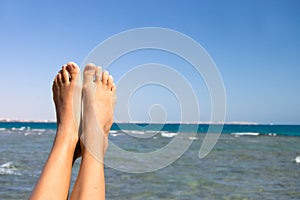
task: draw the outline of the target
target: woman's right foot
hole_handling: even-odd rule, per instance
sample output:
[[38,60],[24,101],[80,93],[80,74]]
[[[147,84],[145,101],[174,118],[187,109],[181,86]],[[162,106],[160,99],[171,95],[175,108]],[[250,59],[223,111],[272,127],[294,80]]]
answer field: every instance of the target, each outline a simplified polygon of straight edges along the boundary
[[74,151],[79,138],[78,133],[81,109],[81,92],[82,84],[80,83],[79,68],[75,63],[71,62],[62,67],[62,68],[54,79],[52,88],[53,92],[53,98],[55,105],[57,120],[57,131],[52,148],[38,181],[31,195],[30,199],[67,199],[71,176],[72,163],[72,159],[74,155]]
[[79,75],[79,67],[74,62],[69,62],[68,64],[64,65],[55,78],[53,82],[52,90],[53,92],[53,99],[55,104],[57,119],[57,133],[56,138],[70,139],[73,143],[78,141],[78,132],[80,119],[81,105],[81,86]]

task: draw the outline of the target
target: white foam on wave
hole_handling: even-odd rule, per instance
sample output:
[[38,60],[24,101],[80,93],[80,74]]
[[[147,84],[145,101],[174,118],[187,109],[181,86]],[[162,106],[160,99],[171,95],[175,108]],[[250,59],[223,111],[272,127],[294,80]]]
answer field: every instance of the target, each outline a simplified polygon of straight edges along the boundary
[[152,137],[157,134],[157,131],[140,130],[122,130],[122,132],[123,132],[130,136],[140,138],[148,138]]
[[146,130],[145,132],[149,134],[154,134],[159,133],[159,131],[153,130]]
[[118,131],[116,130],[110,130],[110,132],[109,130],[110,134],[114,133],[118,133]]
[[178,133],[166,132],[161,132],[161,136],[164,137],[170,138],[176,136],[177,134]]
[[198,137],[189,137],[189,140],[198,140]]
[[45,129],[31,129],[31,131],[38,132],[45,132],[47,130]]
[[121,131],[129,135],[144,135],[146,132],[145,131],[133,130],[123,130]]
[[8,162],[6,163],[5,163],[1,165],[0,166],[0,175],[21,175],[21,174],[13,164],[13,162]]
[[261,133],[253,132],[238,132],[236,133],[232,133],[232,135],[236,136],[234,137],[245,136],[259,136],[260,134]]
[[30,132],[26,132],[25,131],[24,136],[33,135],[41,135],[45,132],[43,131],[33,131],[35,132],[31,131]]
[[300,156],[297,156],[294,161],[297,163],[300,163]]
[[19,128],[13,127],[12,126],[11,130],[16,131],[16,130],[21,131],[26,130],[30,130],[30,127],[27,127],[23,126]]
[[145,131],[140,131],[133,130],[126,132],[129,133],[142,135],[145,134]]
[[115,137],[125,135],[122,133],[111,133],[108,135]]
[[141,134],[139,135],[148,134],[155,134],[161,132],[158,130],[159,131],[153,130],[121,130],[124,132],[130,134],[138,134],[136,135]]
[[110,130],[109,136],[115,137],[125,135],[124,133],[114,130]]
[[2,131],[6,130],[6,128],[0,128],[0,131]]

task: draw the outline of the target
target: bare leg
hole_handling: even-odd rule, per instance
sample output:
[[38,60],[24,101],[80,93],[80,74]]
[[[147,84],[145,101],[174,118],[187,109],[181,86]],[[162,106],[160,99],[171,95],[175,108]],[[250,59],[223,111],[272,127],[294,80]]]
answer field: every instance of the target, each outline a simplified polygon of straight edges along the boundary
[[52,90],[53,90],[53,97],[55,104],[57,119],[57,131],[53,146],[39,179],[31,195],[30,199],[67,199],[69,187],[70,187],[70,181],[72,165],[74,151],[78,140],[78,131],[80,118],[81,102],[81,87],[78,66],[74,63],[71,62],[62,67],[62,69],[54,79]]
[[113,120],[113,113],[116,97],[116,89],[111,76],[106,72],[102,73],[101,68],[97,68],[94,64],[88,64],[84,71],[83,96],[83,109],[82,128],[83,132],[81,136],[81,144],[82,158],[79,172],[73,191],[71,195],[71,199],[105,199],[105,189],[104,166],[103,162],[104,156],[107,146],[107,139]]

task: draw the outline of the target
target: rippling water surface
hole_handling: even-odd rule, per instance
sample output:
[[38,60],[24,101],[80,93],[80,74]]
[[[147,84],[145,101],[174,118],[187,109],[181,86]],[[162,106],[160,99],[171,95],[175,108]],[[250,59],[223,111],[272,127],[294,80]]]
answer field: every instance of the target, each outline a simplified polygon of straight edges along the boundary
[[[217,144],[211,153],[203,159],[198,159],[198,152],[203,140],[203,134],[199,133],[192,139],[193,143],[183,156],[169,166],[158,171],[140,174],[126,173],[110,168],[105,168],[107,190],[107,199],[236,199],[300,199],[300,164],[295,161],[300,154],[300,137],[284,136],[269,134],[265,135],[257,134],[222,134]],[[0,128],[0,199],[27,199],[40,173],[51,147],[55,134],[55,129]],[[148,139],[134,138],[123,133],[119,130],[114,130],[110,137],[111,141],[123,148],[131,151],[142,152],[152,151],[164,146],[176,136],[176,132],[162,132]],[[72,179],[72,184],[74,184],[80,161],[75,162]],[[144,134],[136,130],[134,134]]]

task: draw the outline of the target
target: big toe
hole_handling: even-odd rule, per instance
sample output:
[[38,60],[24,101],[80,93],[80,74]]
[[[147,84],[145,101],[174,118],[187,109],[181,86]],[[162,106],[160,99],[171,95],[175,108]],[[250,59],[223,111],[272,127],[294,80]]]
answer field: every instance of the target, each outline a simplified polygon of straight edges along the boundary
[[96,66],[92,63],[88,63],[90,64],[87,64],[84,70],[84,83],[93,83],[96,72]]
[[76,79],[76,78],[78,75],[80,70],[78,66],[75,62],[69,62],[66,66],[65,68],[68,72],[70,75],[70,79],[71,81]]
[[101,68],[100,66],[96,68],[95,77],[95,81],[96,83],[100,83],[101,82],[102,72],[102,66]]

